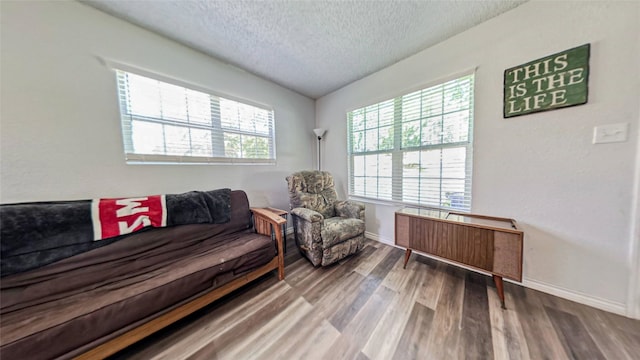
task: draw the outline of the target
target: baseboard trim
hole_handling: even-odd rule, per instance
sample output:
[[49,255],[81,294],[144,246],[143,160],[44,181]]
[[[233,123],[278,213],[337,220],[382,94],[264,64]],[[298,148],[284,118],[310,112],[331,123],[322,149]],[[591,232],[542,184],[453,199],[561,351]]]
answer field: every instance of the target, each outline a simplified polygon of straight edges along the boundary
[[619,315],[627,317],[626,304],[596,297],[547,283],[537,280],[524,278],[522,284],[523,286],[539,291],[573,301]]
[[[522,283],[513,282],[528,288],[556,296],[602,310],[624,316],[628,317],[627,309],[625,304],[596,297],[581,293],[537,280],[525,278]],[[365,237],[391,246],[397,247],[392,239],[388,239],[381,237],[377,234],[369,232],[365,232]],[[452,264],[451,262],[438,258],[439,261]],[[462,267],[473,271],[473,269]],[[460,266],[458,263],[454,265]],[[510,281],[506,279],[504,281]]]
[[388,245],[395,246],[393,239],[386,239],[382,238],[377,234],[366,231],[365,230],[365,234],[364,234],[366,238],[374,240],[379,242],[384,243]]

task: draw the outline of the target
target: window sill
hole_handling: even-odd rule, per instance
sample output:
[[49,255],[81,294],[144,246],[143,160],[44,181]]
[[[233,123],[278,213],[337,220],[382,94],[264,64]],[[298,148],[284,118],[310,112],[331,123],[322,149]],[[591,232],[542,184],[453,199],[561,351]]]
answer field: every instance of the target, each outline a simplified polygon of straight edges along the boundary
[[407,207],[416,208],[424,208],[437,209],[445,211],[452,211],[466,213],[470,213],[470,210],[459,209],[457,208],[441,207],[426,205],[421,205],[413,203],[408,203],[399,201],[387,200],[383,200],[370,198],[351,195],[347,195],[349,200],[359,201],[364,203],[377,205],[379,206],[394,207],[399,209]]

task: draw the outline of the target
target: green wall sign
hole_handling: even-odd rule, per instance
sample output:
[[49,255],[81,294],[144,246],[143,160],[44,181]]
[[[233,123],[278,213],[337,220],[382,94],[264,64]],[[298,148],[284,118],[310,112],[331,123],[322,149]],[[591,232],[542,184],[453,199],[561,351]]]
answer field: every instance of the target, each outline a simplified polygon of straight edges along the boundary
[[588,103],[588,86],[590,43],[581,46],[564,51],[505,70],[504,75],[504,118]]

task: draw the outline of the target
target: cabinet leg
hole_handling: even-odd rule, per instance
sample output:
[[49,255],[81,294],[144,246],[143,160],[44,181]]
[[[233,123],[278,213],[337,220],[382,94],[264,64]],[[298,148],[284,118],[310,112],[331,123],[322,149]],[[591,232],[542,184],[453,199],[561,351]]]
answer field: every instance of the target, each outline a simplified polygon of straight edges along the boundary
[[500,299],[502,309],[506,309],[505,303],[504,290],[503,283],[503,279],[502,277],[497,275],[493,275],[493,280],[494,280],[498,295]]
[[406,269],[406,266],[411,255],[412,251],[411,249],[407,248],[405,253],[405,257],[404,262],[403,269]]

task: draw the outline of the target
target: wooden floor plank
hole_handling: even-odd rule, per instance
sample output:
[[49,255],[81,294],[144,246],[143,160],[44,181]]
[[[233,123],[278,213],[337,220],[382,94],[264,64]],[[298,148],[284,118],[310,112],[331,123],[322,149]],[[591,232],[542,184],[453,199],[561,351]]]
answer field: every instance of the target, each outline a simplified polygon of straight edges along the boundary
[[[184,353],[189,353],[206,344],[211,333],[209,329],[213,327],[219,328],[225,326],[230,327],[259,308],[261,299],[274,299],[279,297],[291,288],[286,283],[277,281],[276,276],[266,276],[248,287],[244,287],[232,293],[189,317],[150,337],[116,354],[111,358],[118,359],[156,359],[176,357]],[[136,348],[143,349],[136,352]],[[190,349],[185,352],[181,349]]]
[[603,312],[602,315],[610,320],[610,323],[622,331],[640,336],[640,326],[638,326],[640,320],[631,319],[620,315],[606,312]]
[[608,359],[630,359],[634,358],[628,351],[628,347],[625,343],[626,334],[620,331],[619,327],[606,325],[607,320],[603,316],[604,312],[596,310],[588,306],[580,304],[554,296],[542,293],[537,293],[538,297],[545,306],[553,309],[572,314],[581,319],[583,325],[588,333],[592,335],[593,340],[601,351],[603,356]]
[[219,359],[227,359],[231,360],[238,359],[256,359],[263,358],[262,354],[274,341],[279,339],[290,329],[298,323],[310,313],[314,308],[302,298],[297,297],[295,301],[278,312],[269,317],[269,321],[263,325],[256,324],[255,328],[247,329],[237,337],[243,340],[236,343],[234,347],[226,349],[226,351],[218,350],[217,353]]
[[278,339],[272,339],[272,343],[261,354],[262,358],[269,359],[308,359],[318,352],[314,348],[318,347],[322,349],[326,348],[337,339],[340,334],[326,319],[324,315],[316,311],[311,311],[308,315],[300,320]]
[[332,315],[329,320],[337,330],[342,331],[346,326],[355,316],[369,299],[369,298],[381,283],[383,279],[388,273],[393,266],[402,256],[402,252],[397,249],[392,249],[397,251],[389,251],[371,271],[362,283],[357,289],[353,289],[354,296],[341,304],[335,304],[339,310]]
[[417,259],[423,258],[428,261],[415,261],[419,265],[415,271],[426,273],[425,275],[420,283],[418,284],[419,288],[417,295],[416,301],[432,309],[436,309],[440,297],[440,293],[442,290],[445,272],[444,269],[447,265],[443,263],[439,263],[439,268],[437,261],[420,256]]
[[329,321],[333,315],[343,307],[352,302],[354,297],[357,297],[358,293],[354,290],[362,286],[366,279],[365,277],[355,272],[351,272],[340,281],[336,281],[335,285],[327,291],[312,304],[315,306],[317,312],[319,313]]
[[637,347],[640,342],[640,337],[635,339],[627,332],[614,325],[605,312],[580,304],[574,304],[580,308],[580,317],[599,348],[603,351],[604,356],[609,359],[636,359],[638,354],[633,352],[640,351]]
[[506,311],[501,308],[493,282],[486,277],[421,255],[413,255],[406,268],[402,269],[403,251],[368,239],[364,250],[329,267],[314,267],[293,248],[287,249],[286,280],[279,282],[274,274],[269,274],[144,340],[114,355],[110,359],[212,359],[355,359],[368,360],[391,359],[560,359],[637,359],[640,352],[640,321],[626,318],[505,282]]
[[393,290],[398,291],[402,288],[408,279],[408,275],[412,274],[412,271],[407,271],[403,266],[404,260],[402,256],[392,267],[387,275],[383,280],[382,285]]
[[[396,290],[397,294],[378,323],[362,352],[372,359],[378,359],[383,360],[392,358],[396,348],[402,337],[403,332],[410,315],[409,309],[411,309],[416,301],[418,294],[422,289],[420,285],[427,277],[427,272],[415,270],[421,266],[416,261],[408,264],[407,269],[402,269],[402,264],[400,266],[405,275],[404,277],[395,277],[398,283],[388,282],[386,277],[381,286],[391,285],[390,288]],[[404,263],[403,258],[398,261]]]
[[536,297],[534,292],[528,292],[526,288],[518,287],[512,290],[514,300],[513,305],[517,312],[525,335],[530,357],[533,359],[542,359],[557,360],[568,359],[568,356],[564,349],[561,342],[542,305]]
[[182,358],[195,353],[206,346],[211,340],[219,344],[218,351],[234,345],[245,335],[248,329],[263,326],[284,309],[299,298],[295,290],[282,281],[273,287],[281,287],[282,291],[271,293],[264,297],[259,302],[249,301],[246,306],[235,309],[233,316],[227,316],[225,312],[221,316],[216,312],[202,318],[199,322],[204,324],[198,331],[194,331],[190,336],[184,338],[185,344],[163,353],[162,357],[170,359]]
[[205,346],[189,356],[183,359],[192,360],[217,360],[221,359],[217,356],[217,350],[220,346],[215,341],[211,341],[205,345]]
[[461,328],[460,324],[461,320],[464,291],[464,279],[460,270],[446,265],[445,270],[443,287],[440,293],[440,298],[436,307],[431,329],[427,340],[426,353],[422,355],[424,358],[433,359],[458,359],[458,350]]
[[516,312],[513,307],[514,301],[509,289],[511,284],[505,284],[505,296],[506,302],[511,305],[506,309],[502,309],[500,299],[494,287],[486,289],[489,306],[491,329],[494,354],[494,359],[526,360],[530,359],[525,337]]
[[421,359],[423,354],[427,353],[425,338],[427,339],[432,328],[431,324],[435,311],[417,302],[414,302],[409,318],[402,333],[400,342],[397,346],[393,359]]
[[295,342],[281,351],[276,352],[276,355],[271,359],[318,359],[322,358],[318,354],[331,346],[341,334],[326,320],[321,321],[318,327],[314,329],[305,337],[295,336]]
[[315,269],[311,263],[302,258],[298,258],[298,260],[290,265],[286,266],[285,280],[290,286],[295,287],[299,284],[308,276],[313,273]]
[[304,282],[304,288],[302,288],[304,296],[309,302],[313,304],[330,288],[336,286],[336,281],[344,276],[354,272],[353,269],[358,266],[358,264],[362,262],[376,249],[367,245],[358,256],[351,256],[343,263],[334,264],[327,267],[322,267],[318,268],[310,275],[311,279]]
[[329,348],[322,358],[329,359],[353,359],[359,354],[364,346],[367,342],[378,321],[382,316],[386,308],[393,298],[398,293],[380,285],[366,303],[353,319],[344,329],[339,337]]
[[[367,260],[368,261],[360,262],[353,270],[359,273],[364,276],[367,276],[376,266],[383,259],[391,252],[395,250],[399,251],[401,250],[390,247],[383,247],[375,250],[369,257]],[[367,247],[372,247],[371,245],[367,245]]]
[[463,306],[461,321],[461,328],[459,352],[460,358],[489,359],[494,357],[488,299],[487,295],[486,276],[476,273],[466,272]]
[[604,360],[605,358],[600,350],[591,337],[581,321],[575,315],[545,306],[545,310],[547,313],[551,322],[556,330],[567,354],[573,359],[583,359],[587,358],[597,360]]

